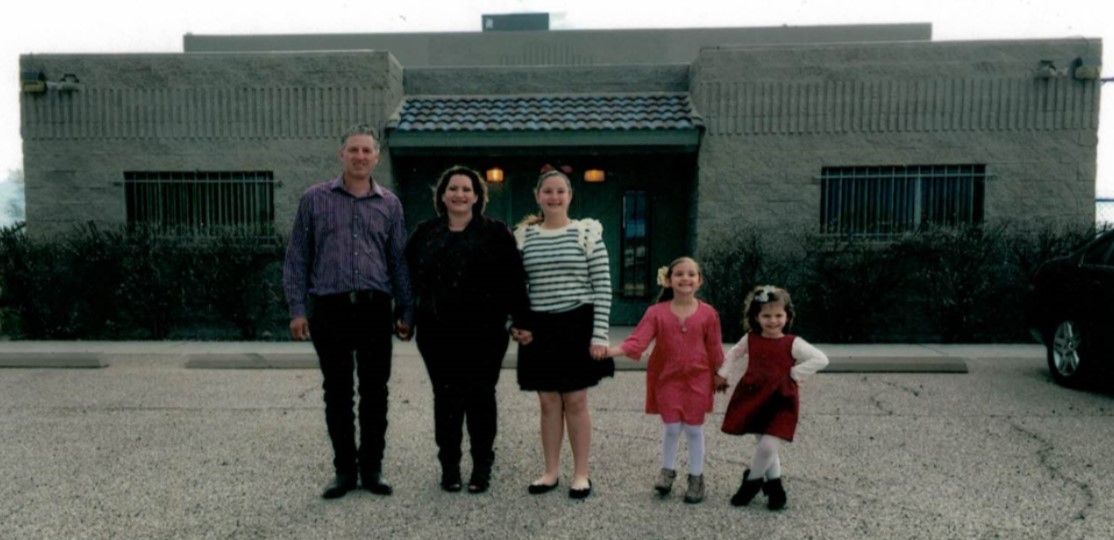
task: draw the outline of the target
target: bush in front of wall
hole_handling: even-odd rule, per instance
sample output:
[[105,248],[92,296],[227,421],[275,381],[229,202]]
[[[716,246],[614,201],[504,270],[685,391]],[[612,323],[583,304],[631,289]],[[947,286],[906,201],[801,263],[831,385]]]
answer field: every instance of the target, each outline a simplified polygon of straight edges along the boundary
[[732,342],[742,335],[742,303],[747,290],[758,284],[777,284],[791,291],[798,312],[793,331],[818,343],[923,342],[969,343],[976,342],[1028,342],[1022,303],[1029,279],[1041,262],[1068,253],[1098,233],[1090,223],[1002,221],[974,226],[927,228],[887,239],[823,236],[807,231],[759,231],[744,223],[729,223],[701,232],[701,247],[697,257],[705,272],[705,285],[700,294],[719,310],[726,340]]
[[4,334],[19,339],[200,339],[210,338],[257,339],[269,329],[285,328],[285,306],[281,292],[282,240],[275,238],[247,237],[233,230],[204,238],[167,235],[153,229],[139,227],[108,229],[86,225],[74,228],[68,235],[41,240],[28,238],[22,227],[0,228],[0,321]]

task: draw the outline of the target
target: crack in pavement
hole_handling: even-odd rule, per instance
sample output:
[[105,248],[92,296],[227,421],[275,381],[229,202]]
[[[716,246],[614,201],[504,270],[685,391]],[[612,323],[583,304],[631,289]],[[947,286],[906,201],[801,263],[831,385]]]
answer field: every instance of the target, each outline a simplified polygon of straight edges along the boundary
[[1065,519],[1063,523],[1051,527],[1049,538],[1061,537],[1069,533],[1067,526],[1070,522],[1086,520],[1090,512],[1094,510],[1097,498],[1089,484],[1071,478],[1052,462],[1051,455],[1055,449],[1054,445],[1039,434],[1024,427],[1015,421],[1011,421],[1008,426],[1038,444],[1039,448],[1036,453],[1040,467],[1053,479],[1057,479],[1077,488],[1084,498],[1084,503],[1075,514]]

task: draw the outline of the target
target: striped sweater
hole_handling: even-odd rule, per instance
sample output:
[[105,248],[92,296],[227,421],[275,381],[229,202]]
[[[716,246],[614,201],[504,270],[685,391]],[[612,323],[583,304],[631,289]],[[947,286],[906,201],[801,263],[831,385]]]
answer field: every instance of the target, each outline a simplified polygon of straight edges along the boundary
[[602,240],[602,227],[598,221],[589,219],[571,221],[568,226],[557,229],[545,229],[535,225],[519,226],[514,233],[522,256],[527,278],[531,310],[552,313],[566,312],[588,303],[594,304],[594,326],[592,343],[607,345],[612,291],[607,249]]

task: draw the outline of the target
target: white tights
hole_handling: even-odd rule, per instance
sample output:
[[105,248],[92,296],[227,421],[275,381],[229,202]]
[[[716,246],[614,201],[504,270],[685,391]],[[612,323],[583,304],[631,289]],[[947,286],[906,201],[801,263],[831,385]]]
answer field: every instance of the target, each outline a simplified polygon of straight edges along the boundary
[[691,425],[678,422],[664,424],[662,462],[663,468],[671,470],[675,469],[676,458],[679,450],[680,436],[683,429],[685,433],[689,458],[689,475],[698,476],[702,474],[704,455],[704,434],[702,425]]
[[778,448],[783,439],[770,435],[760,435],[756,447],[754,456],[751,462],[750,470],[747,480],[756,480],[764,477],[771,480],[781,477],[781,472],[780,463],[778,455]]

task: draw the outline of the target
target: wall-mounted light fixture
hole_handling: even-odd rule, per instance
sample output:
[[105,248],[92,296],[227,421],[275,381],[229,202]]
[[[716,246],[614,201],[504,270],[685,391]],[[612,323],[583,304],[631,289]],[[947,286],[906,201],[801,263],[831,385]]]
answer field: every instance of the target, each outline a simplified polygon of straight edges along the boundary
[[504,172],[501,168],[497,167],[493,167],[485,170],[485,175],[487,182],[492,183],[502,183],[504,180]]
[[1048,79],[1063,77],[1067,75],[1067,70],[1065,69],[1061,70],[1056,68],[1053,60],[1040,60],[1038,65],[1034,70],[1034,78],[1047,80]]
[[46,84],[48,88],[61,92],[72,92],[79,89],[79,81],[76,75],[72,73],[65,73],[59,81],[47,81]]
[[1101,66],[1097,60],[1092,58],[1077,57],[1072,63],[1071,73],[1073,78],[1077,80],[1096,80],[1101,78]]
[[584,173],[584,182],[596,183],[605,181],[606,176],[604,170],[600,169],[587,169]]
[[30,70],[26,71],[22,71],[20,75],[21,91],[25,93],[42,93],[46,91],[46,84],[45,75],[39,71]]

